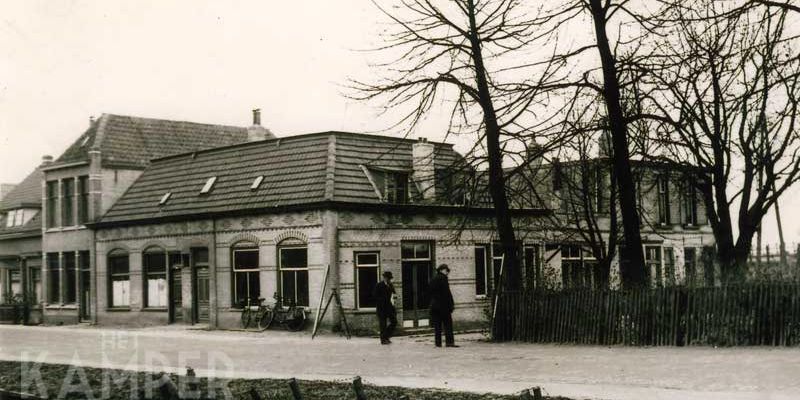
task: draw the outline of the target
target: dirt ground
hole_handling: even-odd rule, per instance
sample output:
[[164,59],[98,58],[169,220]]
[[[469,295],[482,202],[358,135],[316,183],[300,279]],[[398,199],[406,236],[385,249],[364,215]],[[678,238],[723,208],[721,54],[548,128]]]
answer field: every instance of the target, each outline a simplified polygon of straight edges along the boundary
[[335,335],[324,335],[313,340],[306,334],[209,331],[180,328],[114,329],[87,327],[34,327],[0,326],[0,359],[37,361],[97,367],[184,373],[186,365],[193,367],[200,376],[231,378],[291,378],[345,382],[357,375],[374,385],[448,389],[480,393],[512,394],[533,386],[541,386],[546,394],[579,399],[800,399],[800,348],[647,348],[541,345],[513,343],[487,343],[479,333],[456,337],[461,348],[441,349],[433,347],[431,337],[400,337],[390,346],[381,346],[376,339],[366,338],[345,339]]

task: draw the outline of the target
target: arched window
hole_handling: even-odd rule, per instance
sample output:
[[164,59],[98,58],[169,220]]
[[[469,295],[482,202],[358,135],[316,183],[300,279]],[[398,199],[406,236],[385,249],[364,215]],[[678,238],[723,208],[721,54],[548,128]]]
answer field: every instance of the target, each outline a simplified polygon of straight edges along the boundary
[[150,247],[144,251],[142,255],[143,276],[144,289],[143,287],[144,299],[144,307],[149,308],[167,308],[167,255],[164,249],[159,247]]
[[127,307],[130,303],[130,279],[129,256],[127,252],[119,250],[114,250],[108,256],[109,297],[109,307]]
[[234,307],[242,307],[248,304],[248,298],[251,304],[257,304],[256,300],[260,297],[259,249],[255,243],[244,241],[234,245],[232,249],[232,267],[233,294],[232,303]]
[[295,239],[287,239],[280,243],[278,247],[278,262],[280,274],[280,284],[281,296],[286,304],[294,303],[300,306],[309,306],[309,300],[308,257],[307,249],[307,245],[302,241]]

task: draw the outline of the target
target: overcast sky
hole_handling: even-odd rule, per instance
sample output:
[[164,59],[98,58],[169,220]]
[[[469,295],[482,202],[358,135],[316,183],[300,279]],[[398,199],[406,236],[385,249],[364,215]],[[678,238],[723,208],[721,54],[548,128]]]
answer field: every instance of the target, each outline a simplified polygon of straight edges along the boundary
[[[262,108],[262,123],[279,136],[327,130],[374,131],[385,128],[391,121],[378,118],[376,104],[366,105],[345,99],[342,95],[347,78],[367,78],[376,72],[367,65],[372,56],[363,50],[379,45],[377,35],[385,27],[375,7],[367,0],[243,1],[230,2],[190,1],[3,1],[0,5],[0,167],[0,182],[18,182],[39,163],[43,154],[57,156],[88,127],[89,117],[107,113],[245,126],[251,122],[250,109]],[[800,241],[800,204],[797,190],[782,201],[787,242]],[[442,118],[433,121],[414,134],[440,140],[444,137]],[[765,241],[778,242],[773,216],[765,224]]]

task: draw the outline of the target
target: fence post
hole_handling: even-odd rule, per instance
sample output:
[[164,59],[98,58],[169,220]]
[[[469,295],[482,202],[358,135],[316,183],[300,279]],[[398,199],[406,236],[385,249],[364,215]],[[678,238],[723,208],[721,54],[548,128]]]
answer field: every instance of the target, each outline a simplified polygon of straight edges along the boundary
[[360,376],[356,376],[353,381],[353,389],[356,396],[356,400],[367,400],[367,398],[365,394],[364,395],[362,380]]
[[294,400],[302,400],[302,395],[300,391],[299,386],[296,379],[292,377],[289,381],[289,386],[291,390]]

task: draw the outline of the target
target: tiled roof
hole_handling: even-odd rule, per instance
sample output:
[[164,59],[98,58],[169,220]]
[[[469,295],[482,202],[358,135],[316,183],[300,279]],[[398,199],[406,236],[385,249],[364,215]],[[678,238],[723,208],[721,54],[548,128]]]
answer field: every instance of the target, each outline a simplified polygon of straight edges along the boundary
[[[377,204],[381,202],[362,167],[373,168],[388,168],[412,171],[411,149],[414,141],[387,137],[339,132],[324,132],[275,139],[195,152],[154,160],[141,176],[101,219],[100,224],[248,210],[303,205],[328,201],[350,203]],[[435,164],[438,169],[462,159],[449,144],[436,144]],[[218,178],[210,194],[200,194],[200,190],[209,178],[214,176]],[[251,190],[251,185],[257,177],[264,175],[258,190]],[[172,193],[165,204],[159,206],[159,202],[166,193]]]
[[42,193],[42,186],[43,172],[37,167],[20,183],[0,201],[0,211],[25,207],[30,208],[37,208],[41,207]]
[[127,116],[111,114],[103,114],[98,120],[94,121],[86,132],[82,135],[55,161],[54,165],[63,164],[88,160],[88,151],[93,148],[98,148],[101,152],[103,164],[119,167],[144,168],[151,159],[169,155],[241,143],[247,140],[247,128],[240,127]]

